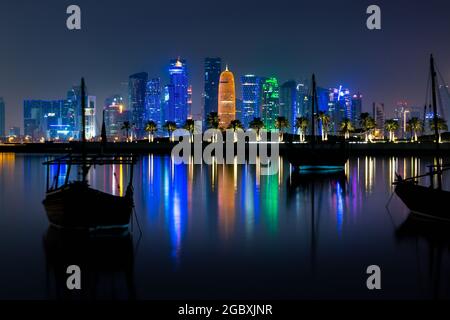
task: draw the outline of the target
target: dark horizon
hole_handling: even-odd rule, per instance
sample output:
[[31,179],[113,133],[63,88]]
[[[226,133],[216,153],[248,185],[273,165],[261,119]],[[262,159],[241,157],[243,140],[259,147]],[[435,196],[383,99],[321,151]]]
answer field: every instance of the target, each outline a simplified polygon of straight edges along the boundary
[[[48,0],[37,3],[25,0],[4,1],[0,5],[0,52],[0,95],[6,102],[6,128],[13,126],[23,127],[23,99],[60,99],[65,97],[67,90],[84,76],[91,95],[97,96],[97,106],[101,107],[106,97],[125,90],[122,84],[133,73],[144,71],[149,73],[149,77],[161,77],[164,83],[168,81],[167,68],[170,59],[180,56],[188,62],[190,82],[194,91],[193,107],[196,114],[202,105],[203,79],[203,58],[220,56],[224,64],[228,63],[238,82],[241,75],[250,73],[262,76],[276,76],[281,83],[292,79],[301,80],[316,72],[319,85],[326,88],[341,85],[364,95],[363,109],[368,111],[373,102],[384,102],[389,115],[397,101],[406,101],[412,106],[424,106],[426,95],[429,54],[433,53],[444,79],[450,82],[450,44],[447,40],[450,29],[450,2],[443,0],[433,0],[419,3],[402,0],[392,1],[357,1],[343,0],[339,2],[321,1],[314,2],[281,0],[276,2],[248,0],[244,2],[230,0],[220,7],[203,0],[187,3],[180,1],[165,2],[157,0],[151,3],[135,0],[123,1],[66,1]],[[70,31],[66,29],[66,7],[71,4],[80,5],[82,12],[82,31]],[[380,5],[382,12],[382,31],[369,31],[366,27],[366,8],[372,4]],[[237,84],[238,98],[241,89]]]

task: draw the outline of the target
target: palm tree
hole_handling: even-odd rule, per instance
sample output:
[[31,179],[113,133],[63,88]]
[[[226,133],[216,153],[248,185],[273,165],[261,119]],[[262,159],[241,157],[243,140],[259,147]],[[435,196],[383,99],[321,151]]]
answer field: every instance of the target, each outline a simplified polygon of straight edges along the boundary
[[369,113],[361,113],[360,118],[360,125],[363,130],[365,134],[365,142],[369,142],[369,134],[370,134],[372,130],[376,128],[376,124],[375,120],[371,117]]
[[351,120],[347,118],[345,118],[340,124],[340,130],[342,134],[343,132],[345,140],[350,138],[350,133],[354,131],[355,129]]
[[412,140],[413,142],[417,142],[418,140],[418,132],[422,132],[423,130],[423,124],[421,120],[418,119],[420,118],[414,117],[407,122],[407,130],[412,132]]
[[390,119],[385,122],[385,127],[386,129],[389,133],[389,140],[390,142],[394,142],[396,138],[395,135],[395,130],[396,132],[399,128],[399,124],[398,121],[393,119]]
[[177,128],[177,126],[175,122],[171,121],[166,121],[163,127],[169,134],[170,139],[173,143],[174,140],[173,137],[173,133]]
[[[437,120],[437,127],[439,134],[439,143],[443,142],[442,141],[442,134],[441,136],[442,131],[446,131],[448,130],[448,126],[446,120],[442,118],[439,117]],[[435,125],[434,120],[430,120],[430,126],[432,130],[435,130]]]
[[234,133],[234,141],[236,141],[236,131],[239,130],[243,130],[244,128],[244,127],[240,120],[236,119],[231,121],[229,127],[228,125],[228,129],[232,129]]
[[153,121],[148,121],[146,124],[145,129],[146,133],[147,131],[149,135],[148,141],[149,139],[149,142],[153,142],[154,140],[154,134],[157,130],[157,124]]
[[131,125],[130,121],[124,121],[122,125],[121,130],[125,130],[126,134],[126,140],[128,143],[129,139],[129,133],[132,128],[132,123]]
[[306,138],[306,132],[309,125],[309,119],[305,117],[300,117],[296,119],[296,123],[295,126],[299,131],[300,129],[300,140],[301,142],[305,142]]
[[[206,123],[209,130],[210,129],[218,130],[220,125],[220,119],[217,112],[212,112],[207,115]],[[212,142],[213,141],[217,140],[217,137],[215,133],[212,138]]]
[[252,129],[256,131],[257,135],[257,139],[260,140],[260,131],[265,127],[264,122],[260,119],[262,118],[255,118],[250,122],[249,127]]
[[286,117],[280,116],[276,118],[275,123],[275,128],[279,130],[280,134],[280,141],[283,141],[284,134],[284,130],[288,128],[289,128],[289,122]]
[[208,129],[217,129],[219,128],[220,120],[217,112],[212,112],[207,115],[207,117],[206,121]]
[[321,111],[321,112],[318,113],[317,118],[319,122],[320,120],[321,126],[322,141],[327,141],[328,139],[328,131],[331,118],[325,113]]
[[243,130],[244,128],[243,123],[242,125],[241,121],[236,119],[231,121],[229,126],[228,129],[232,129],[235,133],[238,129],[242,129]]
[[195,121],[192,119],[187,119],[183,127],[185,130],[189,131],[190,135],[190,142],[193,142],[193,136],[195,129]]

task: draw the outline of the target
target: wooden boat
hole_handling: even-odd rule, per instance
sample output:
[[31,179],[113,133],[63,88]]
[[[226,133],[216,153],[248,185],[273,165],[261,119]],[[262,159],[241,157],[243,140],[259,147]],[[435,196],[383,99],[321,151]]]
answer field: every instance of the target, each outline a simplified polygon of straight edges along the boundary
[[[46,199],[43,202],[49,221],[52,225],[65,228],[78,229],[119,228],[124,228],[128,227],[134,206],[132,180],[132,170],[129,183],[124,196],[118,196],[110,194],[91,188],[86,180],[78,181],[68,181],[72,166],[82,163],[84,165],[111,165],[115,164],[124,165],[130,165],[133,169],[134,162],[134,158],[93,156],[82,159],[76,156],[67,156],[44,163],[48,166]],[[60,187],[58,184],[60,169],[63,165],[67,166],[66,180]],[[51,187],[49,184],[49,178],[50,166],[57,166],[56,174]]]
[[[76,229],[86,229],[90,230],[103,228],[114,229],[127,228],[134,208],[132,183],[135,160],[134,156],[121,156],[87,155],[86,150],[85,127],[85,117],[84,113],[86,100],[85,93],[84,79],[82,79],[81,88],[81,102],[83,124],[82,139],[82,155],[74,155],[70,154],[44,163],[47,167],[47,188],[46,197],[43,202],[49,222],[53,225],[61,228]],[[92,166],[102,166],[105,165],[129,165],[131,169],[130,180],[124,196],[112,195],[92,188],[87,181],[87,174]],[[69,181],[72,166],[78,166],[81,178],[77,181]],[[63,184],[59,185],[61,166],[67,166],[66,178]],[[53,178],[53,182],[50,186],[50,167],[56,167],[56,173]]]
[[316,116],[316,106],[318,106],[315,74],[312,75],[312,94],[311,99],[312,103],[311,114],[312,140],[310,144],[293,144],[295,143],[286,144],[284,152],[288,160],[293,166],[301,169],[302,170],[319,171],[323,170],[327,171],[332,170],[344,170],[349,157],[349,155],[346,143],[329,143],[325,142],[319,143],[316,140],[315,124]]
[[404,179],[399,175],[394,183],[396,194],[413,214],[420,215],[429,218],[450,221],[450,213],[442,208],[446,208],[448,201],[450,198],[450,192],[442,189],[441,183],[435,188],[433,184],[428,187],[419,185],[416,179],[429,176],[431,180],[437,175],[439,181],[443,171],[450,170],[450,166],[443,166],[437,169],[435,166],[431,166],[432,170],[426,175]]
[[[450,192],[442,189],[442,176],[443,172],[450,169],[450,165],[441,165],[437,166],[429,166],[430,170],[427,174],[421,176],[405,179],[399,175],[394,183],[395,187],[395,192],[404,203],[411,211],[414,214],[420,215],[429,218],[441,220],[450,220],[450,213],[442,209],[447,207],[448,200],[450,196]],[[432,87],[431,92],[434,116],[435,139],[436,147],[436,154],[439,154],[439,139],[438,122],[437,99],[437,75],[433,56],[431,54],[430,63],[430,70]],[[431,183],[429,187],[422,186],[418,184],[418,179],[429,175]],[[436,189],[434,186],[434,177],[438,178]]]

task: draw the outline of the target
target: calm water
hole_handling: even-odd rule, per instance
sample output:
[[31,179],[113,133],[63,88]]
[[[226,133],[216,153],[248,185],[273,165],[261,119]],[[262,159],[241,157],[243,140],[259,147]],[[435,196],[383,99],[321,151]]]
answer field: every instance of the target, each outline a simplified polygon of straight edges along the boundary
[[[405,176],[422,173],[432,159],[404,158],[352,158],[347,165],[345,175],[309,176],[292,173],[289,163],[280,159],[282,171],[277,176],[261,176],[258,166],[222,166],[172,165],[169,157],[142,157],[136,167],[134,183],[137,220],[143,232],[140,238],[136,218],[131,236],[119,240],[63,238],[49,228],[42,202],[45,194],[46,171],[42,163],[47,158],[43,156],[0,154],[0,299],[22,299],[73,298],[75,294],[65,291],[65,268],[69,263],[82,265],[84,291],[74,298],[123,299],[136,297],[140,299],[235,298],[415,298],[450,297],[449,276],[450,264],[447,240],[413,234],[402,238],[395,230],[407,219],[408,211],[395,196],[390,204],[390,214],[385,206],[393,191],[391,183],[396,171]],[[124,192],[128,179],[128,168],[117,166],[112,168],[98,167],[90,173],[90,182],[96,188],[117,194]],[[370,293],[366,288],[366,268],[374,263],[382,268],[382,291]]]

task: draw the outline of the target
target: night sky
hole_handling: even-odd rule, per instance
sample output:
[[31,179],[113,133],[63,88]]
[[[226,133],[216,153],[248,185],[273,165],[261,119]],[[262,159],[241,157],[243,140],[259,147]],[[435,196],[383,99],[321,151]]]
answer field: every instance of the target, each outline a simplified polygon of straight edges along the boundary
[[[409,0],[370,1],[344,0],[336,1],[272,0],[208,0],[70,0],[0,0],[0,96],[4,96],[7,106],[7,126],[22,126],[23,99],[62,99],[72,84],[78,84],[80,76],[85,76],[90,95],[97,95],[98,106],[103,106],[104,98],[115,93],[125,93],[128,75],[146,70],[150,77],[161,77],[167,82],[167,65],[169,60],[178,56],[188,60],[189,74],[194,91],[194,113],[202,106],[201,95],[203,88],[203,58],[209,56],[218,56],[228,63],[236,78],[248,73],[264,76],[277,76],[282,82],[292,78],[300,80],[315,72],[320,86],[333,87],[341,84],[364,95],[364,109],[368,110],[373,101],[384,102],[391,109],[398,100],[406,100],[412,105],[422,106],[425,101],[428,70],[428,55],[433,52],[442,75],[450,82],[450,0],[413,1]],[[82,31],[69,31],[66,27],[66,7],[72,4],[80,5],[82,12]],[[382,31],[369,31],[366,27],[366,8],[371,4],[378,4],[382,10]]]

